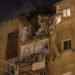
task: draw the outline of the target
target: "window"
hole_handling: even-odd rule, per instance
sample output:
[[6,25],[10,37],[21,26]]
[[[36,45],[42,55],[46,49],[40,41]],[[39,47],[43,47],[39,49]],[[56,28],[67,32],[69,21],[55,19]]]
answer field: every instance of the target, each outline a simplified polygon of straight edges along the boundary
[[7,52],[6,53],[7,59],[11,59],[12,58],[17,57],[18,52],[17,54],[18,50],[18,33],[19,35],[18,30],[17,30],[13,32],[8,34],[7,47]]
[[63,17],[67,17],[67,10],[63,10]]
[[64,41],[64,50],[71,49],[71,40],[67,40],[69,41]]
[[70,8],[68,9],[67,10],[67,16],[71,16],[71,12]]
[[30,52],[30,48],[26,48],[24,49],[23,58],[23,62],[29,62],[31,58]]
[[71,11],[69,7],[68,9],[64,10],[63,11],[63,17],[67,17],[71,16]]
[[61,21],[61,16],[57,16],[56,18],[56,22],[58,25]]
[[23,63],[30,63],[34,62],[34,54],[31,53],[31,49],[27,47],[25,49],[24,47],[23,55],[22,59],[21,59]]

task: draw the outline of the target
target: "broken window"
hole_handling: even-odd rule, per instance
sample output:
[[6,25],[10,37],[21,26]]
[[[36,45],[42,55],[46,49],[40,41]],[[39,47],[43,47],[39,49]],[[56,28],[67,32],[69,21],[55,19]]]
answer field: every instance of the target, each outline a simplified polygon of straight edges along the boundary
[[29,39],[30,35],[30,28],[27,26],[23,26],[22,31],[22,42],[27,41]]
[[56,17],[56,22],[58,25],[61,21],[61,16],[60,15]]
[[71,49],[71,40],[67,40],[69,41],[64,41],[64,50]]

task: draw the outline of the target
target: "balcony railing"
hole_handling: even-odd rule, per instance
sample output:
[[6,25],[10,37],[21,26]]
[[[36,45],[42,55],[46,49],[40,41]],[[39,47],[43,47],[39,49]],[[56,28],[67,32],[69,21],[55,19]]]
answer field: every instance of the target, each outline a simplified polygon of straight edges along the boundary
[[24,68],[19,66],[13,65],[15,64],[10,64],[10,63],[4,60],[1,60],[0,58],[0,74],[3,75],[21,75],[28,74],[33,75],[37,75],[37,73],[35,73],[31,71],[30,71],[26,68]]

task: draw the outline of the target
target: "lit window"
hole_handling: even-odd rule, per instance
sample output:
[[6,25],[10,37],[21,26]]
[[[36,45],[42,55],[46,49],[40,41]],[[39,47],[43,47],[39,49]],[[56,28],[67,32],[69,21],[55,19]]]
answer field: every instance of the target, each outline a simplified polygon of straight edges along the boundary
[[63,10],[63,17],[67,17],[67,11],[65,10]]
[[71,12],[70,8],[68,9],[67,10],[67,16],[71,16]]
[[68,41],[64,41],[64,50],[71,49],[71,40],[66,40]]
[[59,17],[56,17],[56,22],[57,24],[61,22],[61,16],[57,16]]

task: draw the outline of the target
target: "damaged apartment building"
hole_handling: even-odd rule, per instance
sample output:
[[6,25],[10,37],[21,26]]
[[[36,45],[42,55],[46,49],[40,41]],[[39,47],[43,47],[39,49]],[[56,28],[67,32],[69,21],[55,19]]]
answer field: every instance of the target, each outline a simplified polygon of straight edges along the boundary
[[[6,66],[8,72],[4,74],[10,75],[10,73],[14,75],[14,71],[12,65],[10,65],[11,64],[13,64],[23,68],[24,70],[24,67],[27,67],[27,69],[25,68],[27,71],[21,70],[19,72],[20,75],[23,74],[33,74],[34,72],[38,74],[42,73],[45,74],[45,64],[46,62],[46,65],[48,66],[49,55],[48,44],[49,46],[49,40],[48,38],[49,30],[52,32],[55,27],[53,25],[52,27],[53,18],[55,17],[52,17],[54,13],[53,12],[53,11],[48,9],[48,8],[39,7],[36,11],[33,11],[28,14],[23,14],[18,17],[17,17],[14,19],[9,20],[1,23],[1,37],[2,39],[0,40],[3,44],[2,43],[1,49],[4,51],[0,53],[2,57],[0,59],[8,61],[10,64],[9,63],[10,67],[12,68],[9,68],[9,66]],[[8,73],[10,69],[12,70],[10,71],[12,72]],[[39,64],[43,64],[40,66],[38,66]],[[38,67],[34,66],[37,64],[37,66]],[[41,71],[39,70],[40,68],[41,70]],[[46,71],[48,72],[47,70]],[[47,68],[49,67],[46,68],[49,69]]]
[[[39,7],[34,11],[33,11],[28,14],[23,14],[18,17],[15,18],[4,22],[0,23],[0,40],[1,44],[0,49],[1,50],[0,55],[0,63],[1,67],[0,69],[1,75],[75,75],[75,70],[74,72],[75,66],[75,58],[74,60],[75,54],[75,25],[74,27],[75,21],[74,22],[75,13],[75,9],[74,0],[63,0],[59,2],[58,2],[54,5],[55,7],[55,11],[52,10],[45,7]],[[5,62],[6,61],[8,62]],[[1,65],[2,64],[4,65]]]

